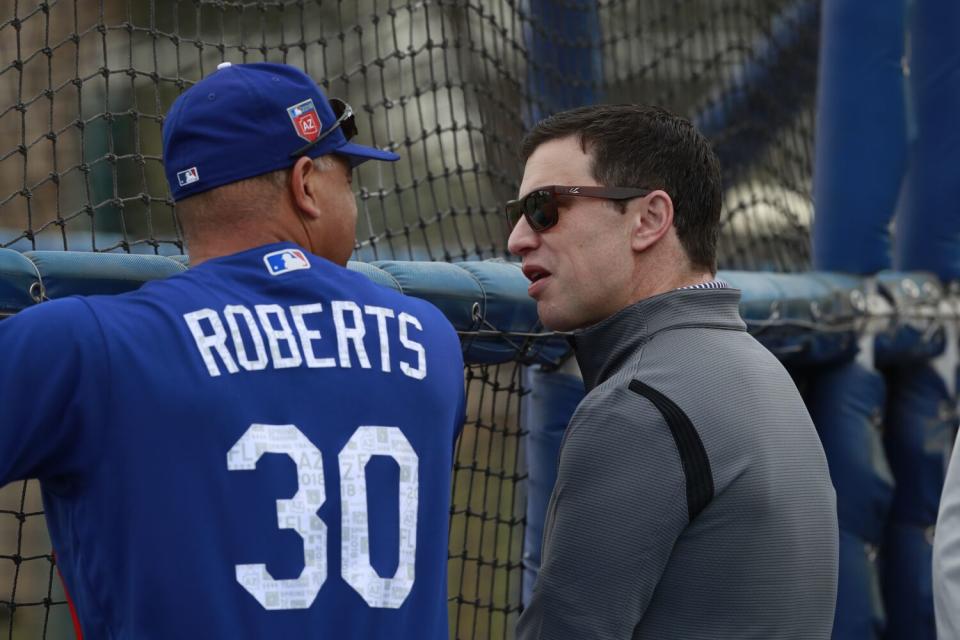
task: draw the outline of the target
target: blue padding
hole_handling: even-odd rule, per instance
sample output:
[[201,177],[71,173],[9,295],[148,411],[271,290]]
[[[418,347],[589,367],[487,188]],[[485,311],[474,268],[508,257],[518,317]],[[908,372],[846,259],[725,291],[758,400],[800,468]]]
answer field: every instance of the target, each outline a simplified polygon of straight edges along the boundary
[[34,264],[20,253],[9,249],[0,249],[0,316],[14,313],[34,304],[39,301],[41,292],[40,283],[40,276]]
[[868,544],[854,535],[841,528],[839,532],[839,563],[838,592],[832,636],[832,640],[881,640],[885,625],[885,617],[878,573],[876,546]]
[[893,523],[890,527],[881,556],[884,602],[887,614],[887,631],[884,640],[937,640],[932,589],[932,528]]
[[[899,269],[932,271],[945,281],[960,279],[960,180],[957,175],[960,164],[960,129],[957,125],[957,116],[960,111],[960,50],[957,46],[957,36],[960,32],[960,3],[955,0],[927,0],[911,2],[913,16],[909,83],[912,111],[911,116],[914,137],[910,148],[908,173],[902,207],[897,216],[896,264]],[[868,12],[880,12],[880,8],[871,1]],[[870,178],[871,190],[877,185],[876,176]]]
[[384,270],[365,262],[355,261],[349,261],[347,265],[347,269],[363,274],[374,282],[383,286],[398,291],[402,291],[399,283],[388,273]]
[[907,308],[915,306],[935,305],[942,296],[942,287],[937,277],[931,273],[915,272],[884,271],[876,274],[877,282],[882,292],[889,296],[898,308]]
[[583,381],[572,374],[548,373],[537,367],[528,367],[524,374],[524,387],[530,391],[521,405],[521,423],[528,432],[526,443],[526,458],[528,470],[526,524],[524,535],[522,603],[529,604],[541,564],[541,549],[544,523],[550,496],[556,481],[558,460],[563,435],[576,407],[585,395]]
[[482,286],[469,272],[452,264],[439,262],[379,261],[371,264],[389,274],[397,283],[404,294],[426,299],[439,308],[458,331],[470,331],[479,328],[481,318],[485,310],[485,302]]
[[885,397],[885,381],[881,375],[855,362],[820,369],[810,378],[806,396],[807,404],[823,445],[837,497],[838,518],[840,526],[864,541],[877,545],[881,543],[893,497],[893,479],[885,455],[880,433]]
[[813,227],[813,262],[816,269],[870,275],[891,265],[889,223],[893,216],[906,163],[905,102],[901,61],[904,50],[905,0],[832,0],[822,3],[814,176],[815,216]]
[[24,254],[36,265],[42,279],[46,297],[53,299],[73,295],[116,294],[138,289],[145,282],[174,275],[187,269],[182,264],[161,256],[54,251],[32,251]]
[[926,364],[900,366],[887,373],[890,389],[884,438],[888,457],[897,484],[884,549],[884,592],[889,621],[887,639],[935,640],[931,569],[932,549],[929,537],[936,522],[950,448],[956,425],[956,405],[938,372]]
[[499,328],[510,327],[517,331],[532,332],[541,330],[535,304],[527,294],[529,282],[520,269],[519,264],[497,261],[456,263],[456,266],[470,273],[480,285],[486,302],[484,315],[491,326]]
[[190,266],[190,260],[189,255],[178,254],[174,254],[166,257],[188,267]]
[[487,364],[517,360],[527,363],[557,365],[571,349],[565,340],[555,336],[515,335],[540,333],[535,304],[526,294],[528,282],[516,266],[498,261],[460,263],[388,261],[380,261],[355,269],[384,284],[383,277],[391,279],[393,287],[408,295],[426,299],[439,308],[462,335],[465,362],[476,364]]
[[[480,261],[457,263],[384,261],[372,263],[352,262],[347,267],[384,286],[428,300],[443,312],[462,336],[467,363],[484,364],[513,361],[554,366],[570,353],[566,339],[544,332],[538,322],[535,303],[526,294],[528,283],[516,264],[499,261]],[[819,365],[849,360],[856,349],[857,323],[865,317],[863,282],[858,278],[828,273],[782,274],[759,272],[720,272],[720,277],[743,292],[740,310],[752,334],[784,362],[791,365]],[[28,295],[39,271],[47,297],[54,298],[77,294],[111,294],[134,290],[144,282],[183,271],[185,256],[175,260],[158,256],[51,251],[28,252],[31,265],[19,253],[0,252],[0,313],[13,312],[34,301]],[[881,333],[877,340],[878,363],[933,357],[944,349],[944,333],[938,325],[931,328],[943,290],[931,275],[886,273],[879,277],[881,290],[894,302],[897,312],[891,330]],[[855,298],[861,301],[861,308],[852,303]]]
[[876,276],[879,290],[893,305],[896,316],[886,329],[878,333],[875,342],[875,362],[878,367],[887,367],[905,363],[926,361],[942,353],[946,344],[946,333],[938,306],[943,295],[942,288],[936,277],[931,274],[917,273],[882,272]]
[[891,514],[891,521],[925,527],[935,524],[937,517],[950,449],[956,429],[956,406],[937,371],[925,364],[898,367],[888,372],[889,394],[884,438],[887,455],[896,485]]
[[861,283],[858,279],[826,274],[799,275],[758,272],[719,272],[718,277],[742,292],[740,311],[751,333],[766,347],[786,363],[793,365],[830,363],[847,359],[856,351],[856,328],[854,320],[862,312],[855,309],[852,303],[853,293],[859,290]]
[[[485,300],[481,330],[531,334],[543,333],[534,303],[527,294],[529,282],[516,264],[496,261],[457,263],[457,266],[469,272],[481,286]],[[561,337],[537,338],[518,336],[493,336],[489,337],[464,338],[465,358],[475,363],[502,362],[520,353],[519,359],[524,362],[557,363],[570,351],[570,344]]]

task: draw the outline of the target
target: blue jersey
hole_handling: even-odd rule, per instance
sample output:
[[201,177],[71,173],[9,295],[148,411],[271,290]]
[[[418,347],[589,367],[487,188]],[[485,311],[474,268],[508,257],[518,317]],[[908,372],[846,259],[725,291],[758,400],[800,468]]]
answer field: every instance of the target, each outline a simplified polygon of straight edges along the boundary
[[0,484],[30,476],[41,479],[48,524],[62,573],[87,638],[242,638],[439,640],[448,638],[446,565],[452,453],[465,408],[460,341],[445,317],[431,304],[387,289],[285,242],[211,260],[183,273],[120,296],[76,297],[45,303],[0,323]]

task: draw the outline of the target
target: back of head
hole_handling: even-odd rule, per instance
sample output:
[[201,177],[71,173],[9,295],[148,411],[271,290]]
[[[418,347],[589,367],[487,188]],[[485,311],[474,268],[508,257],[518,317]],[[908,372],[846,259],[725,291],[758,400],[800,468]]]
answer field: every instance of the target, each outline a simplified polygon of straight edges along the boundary
[[719,160],[706,139],[689,121],[658,107],[634,104],[587,106],[558,113],[539,122],[523,140],[521,152],[524,162],[542,144],[555,139],[578,136],[583,151],[591,155],[593,178],[605,186],[661,189],[669,194],[674,206],[674,224],[680,242],[693,266],[716,272],[716,249],[719,232],[722,191]]

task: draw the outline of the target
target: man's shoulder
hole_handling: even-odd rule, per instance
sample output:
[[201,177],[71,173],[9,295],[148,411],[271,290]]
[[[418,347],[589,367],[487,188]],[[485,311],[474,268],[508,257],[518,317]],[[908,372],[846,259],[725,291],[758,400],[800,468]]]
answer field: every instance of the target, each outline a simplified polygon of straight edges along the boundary
[[88,303],[78,295],[54,300],[49,300],[23,310],[0,323],[0,329],[14,330],[46,336],[50,340],[56,340],[73,335],[98,330],[95,317]]
[[578,405],[571,420],[571,431],[579,427],[587,426],[593,437],[621,437],[621,426],[625,428],[626,432],[641,437],[645,429],[656,429],[665,424],[663,416],[654,406],[647,402],[631,388],[632,377],[628,375],[618,375],[606,381],[590,391]]
[[136,315],[140,320],[148,319],[154,315],[159,306],[173,309],[190,306],[199,300],[203,300],[200,290],[191,288],[188,283],[197,278],[189,270],[168,277],[146,281],[136,288],[120,293],[72,296],[62,300],[74,300],[81,304],[102,324],[121,318],[125,315]]
[[562,477],[568,482],[581,482],[604,475],[625,486],[657,486],[666,491],[666,487],[679,487],[684,478],[680,452],[673,430],[658,407],[630,389],[629,384],[607,381],[591,391],[578,406],[565,434],[561,451]]
[[78,296],[47,301],[28,308],[0,322],[0,350],[5,356],[18,362],[20,367],[48,368],[54,365],[63,368],[68,368],[81,361],[93,361],[105,347],[104,331],[87,302]]

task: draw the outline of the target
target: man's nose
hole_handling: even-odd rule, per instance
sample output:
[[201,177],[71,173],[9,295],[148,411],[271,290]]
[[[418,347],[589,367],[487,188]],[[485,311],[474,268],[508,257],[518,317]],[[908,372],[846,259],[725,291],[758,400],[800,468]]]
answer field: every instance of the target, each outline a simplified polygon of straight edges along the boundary
[[537,246],[539,242],[539,234],[534,231],[529,225],[525,217],[521,217],[511,232],[508,241],[508,249],[511,254],[521,256],[528,252]]

